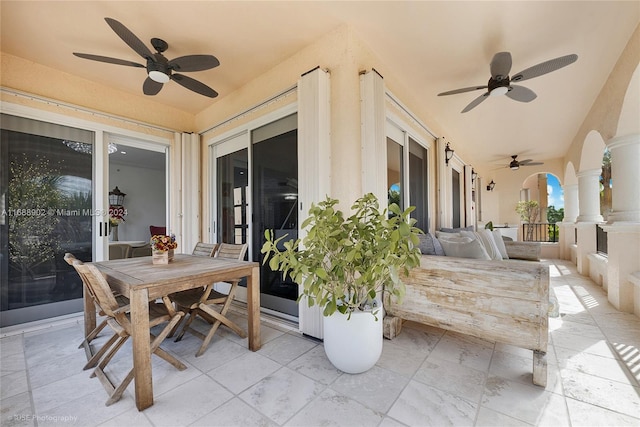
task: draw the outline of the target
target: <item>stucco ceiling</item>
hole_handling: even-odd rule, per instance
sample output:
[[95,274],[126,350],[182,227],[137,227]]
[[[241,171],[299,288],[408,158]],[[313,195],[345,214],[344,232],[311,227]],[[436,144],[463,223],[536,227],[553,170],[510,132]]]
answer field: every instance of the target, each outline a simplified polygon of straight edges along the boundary
[[[486,2],[430,1],[324,2],[302,1],[195,1],[66,1],[3,1],[1,6],[1,48],[4,52],[123,91],[141,95],[145,72],[141,69],[99,63],[73,57],[72,52],[83,52],[140,62],[140,58],[105,24],[104,17],[111,17],[120,21],[146,43],[154,36],[169,42],[168,59],[195,53],[213,54],[222,62],[218,68],[188,74],[217,90],[221,95],[213,100],[191,92],[170,81],[155,98],[159,102],[196,114],[244,85],[337,27],[347,23],[415,98],[411,102],[430,115],[421,119],[428,125],[431,119],[450,132],[446,137],[465,146],[466,162],[508,163],[510,153],[542,161],[563,156],[640,20],[640,1],[539,1],[533,2],[511,1]],[[438,92],[476,85],[485,85],[489,76],[489,61],[498,51],[510,51],[513,58],[513,73],[549,59],[573,53],[580,57],[576,63],[555,72],[521,83],[538,94],[532,103],[519,103],[504,97],[490,98],[469,113],[461,114],[461,110],[482,92],[437,97]]]

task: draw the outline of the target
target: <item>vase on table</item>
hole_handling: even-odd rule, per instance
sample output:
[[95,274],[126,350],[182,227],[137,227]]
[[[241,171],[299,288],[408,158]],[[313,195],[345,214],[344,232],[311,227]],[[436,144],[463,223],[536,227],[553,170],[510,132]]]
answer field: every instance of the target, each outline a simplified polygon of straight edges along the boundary
[[119,240],[118,235],[118,225],[112,225],[110,226],[111,230],[111,233],[112,241],[117,241]]
[[166,251],[161,251],[153,250],[152,255],[152,260],[153,264],[161,265],[165,265],[172,261],[174,257],[174,251],[175,250],[171,249]]

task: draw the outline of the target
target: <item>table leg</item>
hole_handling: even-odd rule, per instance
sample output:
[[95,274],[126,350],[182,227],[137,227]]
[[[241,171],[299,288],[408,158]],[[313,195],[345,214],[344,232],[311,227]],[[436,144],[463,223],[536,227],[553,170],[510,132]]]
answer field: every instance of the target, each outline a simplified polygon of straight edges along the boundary
[[86,337],[95,329],[96,325],[96,308],[93,299],[88,292],[85,285],[83,283],[84,320],[84,336]]
[[247,306],[248,312],[248,343],[250,351],[256,351],[261,348],[260,325],[260,290],[259,267],[253,267],[250,276],[247,277],[248,292],[248,302]]
[[141,411],[153,405],[152,369],[151,364],[150,335],[148,297],[148,290],[145,289],[131,291],[130,298],[131,317],[132,329],[133,361],[135,388],[135,397],[137,409]]

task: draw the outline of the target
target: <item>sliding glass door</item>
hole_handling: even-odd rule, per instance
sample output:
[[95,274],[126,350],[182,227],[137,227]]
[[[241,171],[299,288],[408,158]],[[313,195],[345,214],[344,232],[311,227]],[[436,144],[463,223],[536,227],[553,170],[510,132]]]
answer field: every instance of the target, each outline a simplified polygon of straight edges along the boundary
[[[271,228],[278,236],[285,235],[294,240],[298,235],[298,174],[297,143],[297,115],[294,114],[239,134],[213,146],[213,170],[215,194],[213,208],[216,214],[213,222],[214,238],[215,242],[236,243],[249,243],[247,258],[261,263],[261,306],[287,316],[298,317],[298,308],[296,301],[298,294],[298,285],[262,265],[262,255],[260,251],[264,242],[264,231]],[[246,290],[243,283],[237,293],[238,300],[246,302]]]
[[82,283],[73,269],[64,262],[64,252],[72,252],[82,261],[92,261],[93,207],[92,178],[93,132],[3,114],[0,147],[0,266],[1,298],[0,327],[82,311]]
[[[266,229],[274,230],[276,237],[285,236],[287,240],[298,238],[298,173],[297,142],[297,115],[292,115],[252,131],[253,209],[253,243],[252,247],[253,259],[262,263],[263,255],[259,252],[265,242],[264,235]],[[298,294],[298,285],[289,278],[284,279],[282,273],[274,272],[266,265],[261,268],[261,300],[263,306],[298,318],[298,308],[296,301]]]

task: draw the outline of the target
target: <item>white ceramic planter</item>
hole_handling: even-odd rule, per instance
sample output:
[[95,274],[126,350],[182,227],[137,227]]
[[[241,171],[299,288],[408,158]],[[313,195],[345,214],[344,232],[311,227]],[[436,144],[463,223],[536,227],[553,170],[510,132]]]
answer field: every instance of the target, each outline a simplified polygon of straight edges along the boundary
[[355,312],[351,314],[351,318],[347,321],[347,316],[336,311],[332,316],[323,317],[324,335],[324,346],[326,355],[334,366],[344,372],[352,374],[365,372],[373,367],[381,356],[383,343],[383,311],[380,307],[377,314],[378,321],[370,312]]

